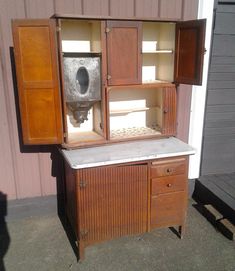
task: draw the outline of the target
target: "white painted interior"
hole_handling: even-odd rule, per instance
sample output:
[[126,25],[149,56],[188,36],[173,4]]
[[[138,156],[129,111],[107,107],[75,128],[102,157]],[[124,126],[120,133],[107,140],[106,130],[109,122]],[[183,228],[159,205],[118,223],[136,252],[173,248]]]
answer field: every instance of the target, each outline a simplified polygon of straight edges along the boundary
[[122,129],[132,129],[132,127],[136,134],[136,128],[151,128],[149,129],[143,129],[143,133],[149,132],[152,133],[150,129],[154,129],[162,126],[162,89],[135,89],[131,88],[131,89],[126,88],[122,90],[113,88],[109,93],[109,114],[110,128],[111,132]]
[[201,154],[202,148],[203,127],[204,123],[204,119],[206,96],[208,76],[209,61],[211,46],[212,25],[213,21],[213,12],[214,0],[199,0],[198,19],[207,18],[206,29],[205,48],[207,50],[204,57],[203,78],[202,86],[193,86],[192,92],[191,109],[190,121],[189,134],[189,141],[188,143],[196,149],[196,154],[190,157],[189,164],[189,179],[194,179],[199,177],[200,173]]
[[156,80],[172,82],[173,81],[174,61],[174,54],[173,54],[175,47],[175,24],[173,23],[144,22],[143,25],[142,56],[142,82],[145,83],[155,82]]
[[62,20],[61,25],[62,52],[67,52],[101,52],[101,29],[100,22],[96,21],[91,21],[69,20]]

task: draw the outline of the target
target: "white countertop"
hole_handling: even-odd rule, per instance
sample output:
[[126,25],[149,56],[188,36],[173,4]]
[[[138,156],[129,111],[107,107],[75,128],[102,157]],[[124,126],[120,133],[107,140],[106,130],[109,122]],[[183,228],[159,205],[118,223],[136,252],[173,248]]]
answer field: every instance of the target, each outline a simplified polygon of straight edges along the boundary
[[189,155],[195,154],[195,150],[192,147],[176,138],[170,137],[171,138],[159,139],[143,140],[105,145],[94,147],[77,149],[75,150],[61,150],[63,156],[70,166],[74,169],[78,169],[94,167],[116,164],[148,160],[155,159],[178,156]]

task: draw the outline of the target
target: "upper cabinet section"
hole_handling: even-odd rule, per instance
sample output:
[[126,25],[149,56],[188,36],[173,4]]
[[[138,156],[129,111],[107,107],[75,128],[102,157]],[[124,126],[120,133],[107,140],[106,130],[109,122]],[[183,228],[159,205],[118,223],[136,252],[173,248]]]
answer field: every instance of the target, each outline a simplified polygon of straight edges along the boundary
[[112,141],[149,137],[174,135],[176,126],[176,88],[174,83],[195,84],[201,84],[204,53],[205,20],[182,22],[161,22],[146,20],[135,20],[100,18],[64,18],[48,20],[14,20],[13,28],[14,47],[23,138],[25,144],[55,144],[62,143],[66,147],[73,147],[103,144]]
[[108,69],[107,76],[107,81],[109,86],[127,85],[134,84],[146,84],[169,83],[169,82],[200,85],[202,81],[202,75],[204,52],[205,20],[190,21],[177,23],[172,22],[126,21],[108,21],[106,30],[107,38],[107,65]]
[[204,46],[205,38],[205,32],[206,20],[204,19],[202,20],[189,21],[178,23],[176,25],[176,41],[175,64],[175,82],[178,83],[201,85],[202,83],[202,75],[204,54],[205,50]]
[[141,84],[141,50],[142,28],[142,23],[137,21],[107,21],[107,26],[106,30],[107,36],[107,60],[108,72],[107,77],[108,81],[108,85],[118,85]]

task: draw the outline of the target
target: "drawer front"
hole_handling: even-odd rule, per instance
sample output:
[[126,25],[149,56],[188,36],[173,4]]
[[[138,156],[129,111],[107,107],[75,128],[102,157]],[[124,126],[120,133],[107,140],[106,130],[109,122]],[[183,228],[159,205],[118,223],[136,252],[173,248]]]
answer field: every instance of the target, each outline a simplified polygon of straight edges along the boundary
[[187,199],[186,192],[182,191],[181,192],[177,192],[166,194],[162,194],[151,198],[151,228],[157,227],[161,227],[179,225],[183,224],[186,215]]
[[185,174],[186,170],[186,159],[178,159],[169,161],[161,162],[163,161],[157,162],[153,162],[151,168],[151,178],[161,177],[166,176],[177,175],[181,174]]
[[164,193],[168,193],[173,192],[186,190],[186,186],[187,184],[185,175],[172,175],[174,176],[169,176],[157,178],[151,180],[151,193],[152,195],[156,195]]

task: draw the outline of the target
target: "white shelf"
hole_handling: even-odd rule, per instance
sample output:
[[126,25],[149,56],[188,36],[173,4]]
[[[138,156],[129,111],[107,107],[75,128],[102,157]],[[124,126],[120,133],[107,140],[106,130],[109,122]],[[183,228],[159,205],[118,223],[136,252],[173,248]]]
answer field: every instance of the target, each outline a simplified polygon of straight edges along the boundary
[[172,54],[173,52],[173,50],[156,50],[152,51],[142,51],[143,54]]
[[110,115],[128,114],[135,112],[147,111],[153,109],[160,109],[160,107],[159,106],[156,106],[152,107],[143,107],[139,108],[127,109],[116,109],[110,110]]

